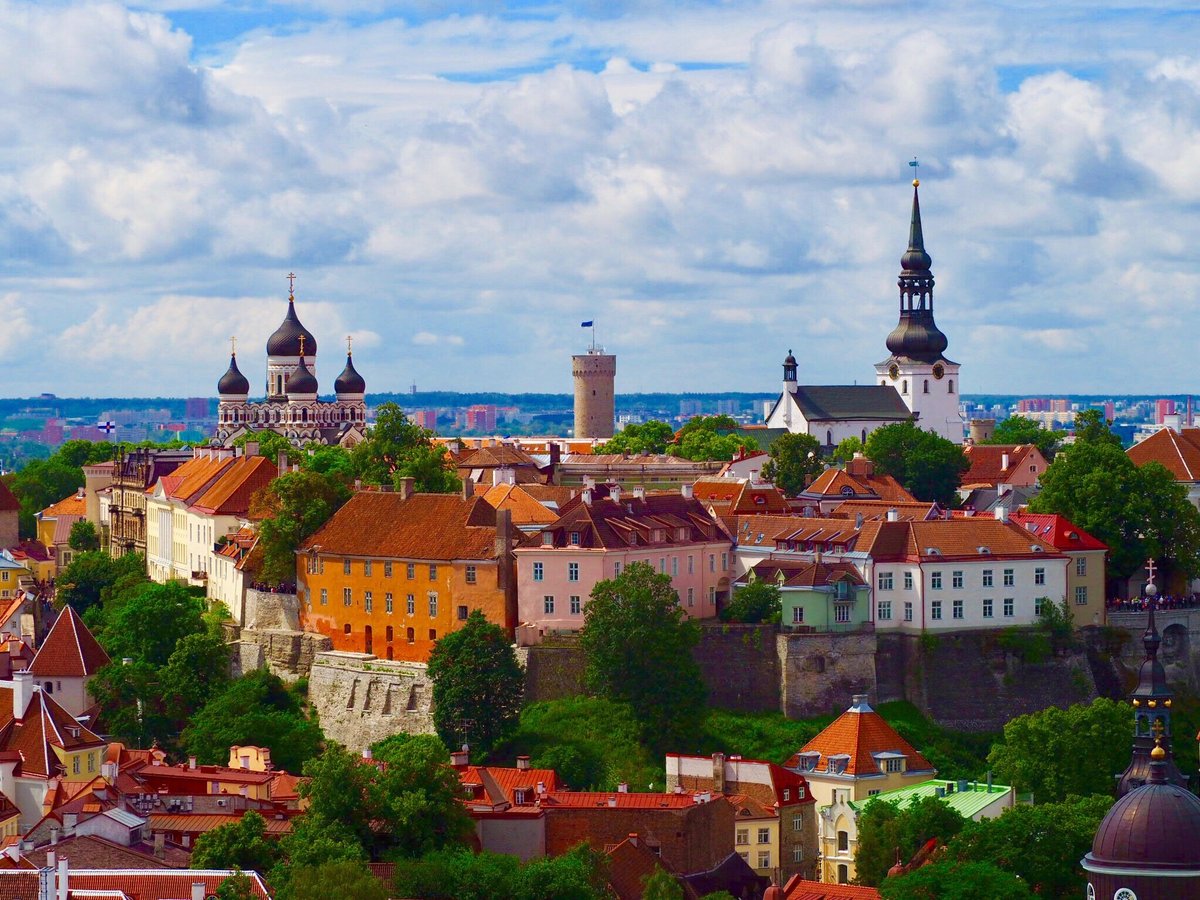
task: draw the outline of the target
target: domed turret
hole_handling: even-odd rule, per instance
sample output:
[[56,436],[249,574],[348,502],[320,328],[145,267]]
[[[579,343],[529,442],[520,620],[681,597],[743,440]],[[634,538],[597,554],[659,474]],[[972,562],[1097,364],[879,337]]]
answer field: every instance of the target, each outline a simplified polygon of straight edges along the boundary
[[789,348],[788,354],[783,362],[784,378],[785,386],[794,385],[797,380],[797,372],[798,362]]
[[365,393],[365,381],[353,366],[352,351],[350,344],[351,338],[347,337],[347,354],[345,367],[335,380],[335,392],[340,398],[344,395],[361,395]]
[[317,344],[313,335],[300,322],[295,310],[294,295],[289,294],[287,314],[281,324],[267,341],[267,356],[297,357],[306,352],[311,357],[315,357],[317,350]]
[[931,273],[932,260],[924,248],[918,191],[919,183],[915,179],[908,248],[902,257],[899,284],[901,295],[900,321],[886,339],[886,346],[893,356],[931,363],[938,361],[948,346],[948,339],[936,326],[933,314],[933,294],[934,279]]
[[249,381],[239,370],[236,360],[236,352],[232,352],[228,369],[218,382],[218,394],[222,396],[233,396],[244,397],[248,396],[250,389]]
[[303,356],[301,355],[297,366],[287,380],[285,388],[288,396],[308,394],[315,395],[318,391],[318,383],[316,378],[307,367]]

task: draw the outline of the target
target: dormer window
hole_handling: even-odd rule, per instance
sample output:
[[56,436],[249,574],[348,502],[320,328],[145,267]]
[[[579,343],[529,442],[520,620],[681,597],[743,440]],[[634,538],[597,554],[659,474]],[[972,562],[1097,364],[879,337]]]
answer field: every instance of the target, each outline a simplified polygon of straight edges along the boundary
[[819,761],[820,756],[819,752],[811,751],[798,754],[798,768],[802,771],[814,771]]
[[514,791],[514,805],[524,805],[526,802],[526,791],[523,789],[518,789]]
[[678,540],[683,541],[688,540],[688,530],[686,527],[682,527],[678,529],[676,536]]
[[581,536],[579,531],[573,531],[569,533],[569,540],[570,544],[574,546],[578,546],[581,541]]
[[553,546],[554,542],[554,536],[552,532],[544,532],[542,536],[542,542],[543,546]]

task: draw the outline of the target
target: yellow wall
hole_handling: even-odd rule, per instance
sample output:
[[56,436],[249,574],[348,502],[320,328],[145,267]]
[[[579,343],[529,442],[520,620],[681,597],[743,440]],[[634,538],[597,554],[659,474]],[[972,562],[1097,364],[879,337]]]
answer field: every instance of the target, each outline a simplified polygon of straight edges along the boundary
[[[1080,627],[1095,624],[1104,624],[1106,607],[1105,584],[1106,555],[1105,551],[1096,550],[1078,553],[1068,553],[1069,559],[1067,571],[1067,600],[1074,617],[1075,626]],[[1076,604],[1076,586],[1087,587],[1087,603],[1083,605]],[[1077,574],[1077,560],[1081,558],[1085,559],[1085,574],[1081,576]]]
[[54,751],[65,771],[65,779],[74,780],[94,777],[100,773],[100,768],[106,748],[102,745],[97,747],[86,748],[75,752],[70,752],[58,747],[54,747]]
[[[780,863],[779,854],[779,821],[777,817],[765,818],[755,818],[736,816],[735,821],[735,849],[759,875],[771,876]],[[759,867],[759,855],[762,851],[770,854],[768,865]],[[767,843],[759,842],[759,829],[769,830]]]

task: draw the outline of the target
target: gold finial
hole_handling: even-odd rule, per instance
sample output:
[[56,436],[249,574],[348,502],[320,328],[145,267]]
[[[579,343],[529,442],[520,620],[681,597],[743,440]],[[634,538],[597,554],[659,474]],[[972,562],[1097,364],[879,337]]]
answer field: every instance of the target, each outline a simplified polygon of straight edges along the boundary
[[236,336],[231,336],[230,340],[231,342],[231,355],[236,357]]
[[347,348],[348,356],[352,355],[352,336],[348,334],[346,338],[347,344]]
[[296,277],[294,273],[289,272],[287,277],[289,281],[289,300],[293,299],[294,295],[294,282]]
[[1132,704],[1135,708],[1136,707],[1140,706],[1140,702],[1139,699],[1135,698],[1132,700]]
[[914,188],[919,187],[920,183],[919,179],[914,178],[912,182],[912,185]]
[[1152,699],[1147,702],[1148,707],[1152,708],[1156,707],[1157,704],[1155,700]]
[[1166,752],[1161,745],[1162,741],[1162,737],[1161,734],[1155,737],[1155,746],[1150,753],[1150,758],[1155,761],[1160,761],[1166,758]]
[[304,355],[304,351],[305,335],[301,334],[299,337],[299,344],[300,356],[303,357]]

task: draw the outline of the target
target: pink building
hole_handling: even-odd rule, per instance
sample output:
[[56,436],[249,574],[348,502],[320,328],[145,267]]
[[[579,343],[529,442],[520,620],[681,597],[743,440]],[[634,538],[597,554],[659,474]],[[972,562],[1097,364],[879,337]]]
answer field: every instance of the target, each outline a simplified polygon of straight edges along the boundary
[[417,410],[412,417],[413,422],[420,427],[435,431],[437,427],[438,414],[436,409]]
[[1159,399],[1155,401],[1155,420],[1156,424],[1163,424],[1165,417],[1176,414],[1176,405],[1174,399]]
[[523,645],[535,644],[548,631],[577,631],[583,627],[583,612],[596,582],[617,576],[634,562],[645,562],[657,572],[669,575],[683,611],[690,617],[713,618],[728,595],[733,571],[732,542],[724,528],[710,517],[701,503],[692,497],[690,485],[678,492],[646,493],[639,488],[627,493],[614,485],[586,489],[562,506],[558,520],[535,534],[538,543],[516,549],[518,600],[517,642]]

